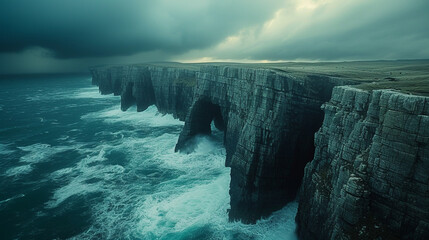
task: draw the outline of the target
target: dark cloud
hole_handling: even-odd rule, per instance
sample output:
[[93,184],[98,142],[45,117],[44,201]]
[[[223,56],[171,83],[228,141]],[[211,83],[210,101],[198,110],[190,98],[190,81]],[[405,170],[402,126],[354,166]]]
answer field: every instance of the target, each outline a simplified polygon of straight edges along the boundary
[[205,48],[217,43],[227,36],[236,32],[244,27],[262,22],[269,18],[281,1],[275,0],[264,1],[252,0],[216,0],[200,1],[184,0],[180,1],[172,0],[159,0],[155,1],[143,0],[61,0],[39,0],[35,1],[22,0],[0,1],[0,52],[18,52],[33,47],[40,47],[51,50],[55,57],[64,58],[97,57],[128,55],[144,51],[161,50],[172,53],[181,53],[191,49]]
[[90,65],[113,63],[133,63],[149,61],[196,61],[226,60],[239,61],[282,60],[343,60],[406,59],[429,58],[429,0],[423,0],[271,0],[90,0],[9,0],[0,1],[0,73],[68,71],[83,71]]

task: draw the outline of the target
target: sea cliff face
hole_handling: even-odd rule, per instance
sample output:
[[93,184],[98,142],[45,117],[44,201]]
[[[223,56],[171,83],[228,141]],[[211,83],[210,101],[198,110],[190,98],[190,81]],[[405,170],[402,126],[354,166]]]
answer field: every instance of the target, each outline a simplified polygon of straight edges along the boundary
[[320,76],[298,76],[266,69],[205,65],[193,70],[182,68],[144,65],[91,68],[93,83],[99,86],[101,93],[121,95],[121,103],[123,111],[135,103],[139,112],[143,111],[150,105],[155,104],[160,112],[169,113],[186,122],[176,145],[176,150],[192,151],[190,142],[195,135],[211,133],[210,124],[213,120],[216,127],[225,132],[224,140],[227,156],[225,165],[231,167],[231,181],[230,190],[231,200],[230,219],[253,223],[262,216],[266,216],[285,205],[289,201],[294,199],[302,179],[305,164],[312,159],[314,150],[313,135],[321,125],[323,116],[320,106],[330,98],[333,86],[351,83],[340,79]]
[[428,239],[429,233],[429,98],[408,95],[386,90],[364,91],[345,86],[335,88],[330,101],[323,105],[325,116],[322,126],[315,136],[315,155],[313,161],[306,166],[299,203],[299,210],[296,218],[299,226],[299,235],[304,239]]
[[428,200],[429,156],[428,147],[429,123],[428,119],[429,105],[428,98],[412,96],[384,90],[368,92],[351,87],[335,87],[356,84],[352,81],[321,75],[298,74],[270,69],[220,65],[195,65],[191,68],[147,64],[143,65],[117,66],[91,68],[93,83],[99,86],[101,93],[121,95],[121,106],[124,111],[134,103],[141,112],[154,103],[161,113],[168,113],[186,122],[176,145],[176,151],[192,151],[193,135],[211,133],[211,122],[224,133],[224,143],[226,150],[226,166],[231,167],[230,195],[231,199],[230,220],[240,220],[250,224],[280,208],[295,197],[302,181],[297,219],[301,239],[328,239],[341,238],[350,239],[376,236],[406,238],[417,238],[428,235]]
[[[312,76],[298,77],[265,69],[238,68],[219,66],[203,66],[196,75],[196,84],[193,103],[185,120],[185,126],[178,140],[177,149],[183,148],[192,136],[198,133],[206,133],[212,118],[220,129],[225,131],[226,165],[231,167],[231,178],[230,191],[231,201],[230,220],[238,219],[247,222],[254,222],[262,216],[267,216],[273,211],[281,208],[287,202],[295,198],[297,190],[300,185],[305,164],[312,159],[314,146],[313,141],[314,132],[320,127],[323,116],[320,106],[329,99],[333,87],[345,83],[339,79]],[[213,113],[213,117],[207,115]]]
[[155,104],[160,112],[173,114],[174,117],[184,120],[193,99],[194,89],[196,82],[196,71],[184,69],[174,68],[135,65],[127,65],[123,66],[118,66],[91,68],[92,79],[92,83],[98,86],[102,94],[110,94],[121,95],[121,109],[125,111],[135,103],[138,111],[144,111],[149,106]]

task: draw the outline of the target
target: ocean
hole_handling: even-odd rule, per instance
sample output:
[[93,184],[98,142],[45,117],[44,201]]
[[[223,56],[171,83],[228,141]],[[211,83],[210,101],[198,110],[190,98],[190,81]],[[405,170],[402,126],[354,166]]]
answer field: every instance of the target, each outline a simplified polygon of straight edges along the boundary
[[136,112],[135,106],[123,113],[120,109],[120,97],[111,95],[100,95],[97,87],[91,85],[91,77],[83,75],[20,76],[0,79],[0,239],[247,239],[281,239],[294,240],[297,203],[292,202],[279,211],[253,225],[247,225],[240,222],[228,222],[230,169],[224,166],[225,152],[222,142],[223,133],[215,130],[211,136],[198,136],[196,150],[189,154],[175,153],[174,148],[184,123],[168,115],[159,114],[155,106],[150,106],[145,112]]

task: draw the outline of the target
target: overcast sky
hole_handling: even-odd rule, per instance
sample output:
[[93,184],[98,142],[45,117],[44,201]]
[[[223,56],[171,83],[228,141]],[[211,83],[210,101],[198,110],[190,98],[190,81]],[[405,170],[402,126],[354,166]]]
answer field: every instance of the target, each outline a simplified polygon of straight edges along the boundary
[[242,62],[265,61],[324,61],[347,60],[404,59],[429,59],[429,0],[119,0],[0,0],[0,73],[62,72],[85,71],[89,65],[112,63],[134,63],[152,61],[180,61],[184,62],[219,61],[237,61]]

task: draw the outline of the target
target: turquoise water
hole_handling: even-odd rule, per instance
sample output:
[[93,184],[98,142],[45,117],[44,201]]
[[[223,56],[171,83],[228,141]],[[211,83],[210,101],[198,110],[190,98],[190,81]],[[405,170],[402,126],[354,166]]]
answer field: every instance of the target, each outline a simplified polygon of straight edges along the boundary
[[222,133],[216,131],[210,136],[199,136],[196,151],[188,155],[174,152],[174,147],[183,124],[169,115],[160,115],[154,105],[144,112],[137,113],[135,107],[121,113],[119,97],[99,95],[97,88],[92,86],[90,76],[57,75],[48,77],[37,76],[0,80],[0,239],[224,239],[296,239],[294,233],[297,204],[293,203],[254,225],[246,225],[239,222],[229,223],[228,218],[230,169],[224,166],[225,151],[222,145]]

